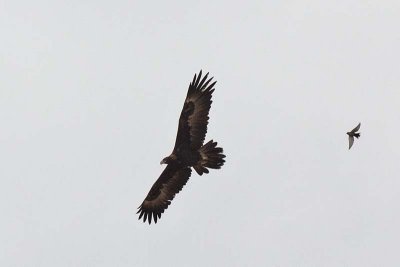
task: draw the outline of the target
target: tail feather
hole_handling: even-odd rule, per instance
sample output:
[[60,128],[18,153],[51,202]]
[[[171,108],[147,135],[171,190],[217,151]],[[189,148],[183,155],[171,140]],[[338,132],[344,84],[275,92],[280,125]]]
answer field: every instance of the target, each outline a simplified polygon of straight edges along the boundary
[[353,135],[357,138],[361,137],[360,136],[360,133],[356,133]]
[[217,143],[212,140],[209,141],[209,142],[202,146],[199,150],[200,156],[201,158],[195,166],[193,166],[196,172],[200,175],[204,173],[209,173],[209,170],[206,168],[219,169],[224,165],[225,159],[224,161],[225,156],[223,153],[223,149],[219,147],[217,147]]

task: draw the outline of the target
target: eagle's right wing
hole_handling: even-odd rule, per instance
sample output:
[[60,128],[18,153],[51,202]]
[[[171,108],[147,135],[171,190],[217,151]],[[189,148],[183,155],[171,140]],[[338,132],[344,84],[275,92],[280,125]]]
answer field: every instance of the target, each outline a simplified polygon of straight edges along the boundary
[[140,213],[139,220],[143,217],[145,223],[147,218],[150,225],[153,217],[156,224],[162,213],[167,209],[174,197],[183,187],[187,182],[191,174],[191,171],[190,167],[177,168],[169,163],[158,179],[153,185],[145,199],[138,209],[139,209],[137,213]]

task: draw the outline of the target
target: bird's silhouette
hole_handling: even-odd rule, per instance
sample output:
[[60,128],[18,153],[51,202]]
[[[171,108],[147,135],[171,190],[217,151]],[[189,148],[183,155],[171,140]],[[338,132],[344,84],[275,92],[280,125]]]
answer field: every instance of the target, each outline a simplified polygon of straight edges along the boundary
[[359,123],[354,129],[349,132],[347,132],[347,134],[349,137],[349,150],[353,145],[354,141],[354,137],[359,138],[361,134],[356,132],[360,129],[361,123]]

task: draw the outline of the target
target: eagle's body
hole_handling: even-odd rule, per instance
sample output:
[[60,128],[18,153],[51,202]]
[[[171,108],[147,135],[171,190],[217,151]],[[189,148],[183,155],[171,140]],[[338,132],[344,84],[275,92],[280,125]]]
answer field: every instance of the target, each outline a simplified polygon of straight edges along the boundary
[[187,95],[179,120],[178,130],[175,145],[172,153],[161,161],[161,164],[165,163],[167,166],[158,179],[153,185],[144,201],[139,208],[139,219],[143,218],[144,223],[148,219],[149,225],[153,218],[156,224],[161,215],[171,202],[174,197],[183,187],[187,182],[191,174],[191,168],[192,166],[199,175],[210,172],[207,168],[219,169],[224,163],[225,156],[222,148],[217,147],[217,143],[212,140],[204,145],[203,144],[207,130],[208,116],[212,101],[211,100],[213,89],[216,82],[209,84],[213,78],[207,80],[208,74],[201,79],[202,72],[200,71],[199,75],[190,83]]

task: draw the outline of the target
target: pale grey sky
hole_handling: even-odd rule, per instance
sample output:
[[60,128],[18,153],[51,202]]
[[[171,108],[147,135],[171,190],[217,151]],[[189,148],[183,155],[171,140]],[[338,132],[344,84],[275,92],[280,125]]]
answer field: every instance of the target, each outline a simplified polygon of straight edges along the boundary
[[[399,266],[400,218],[400,142],[398,137],[400,112],[400,1],[392,1],[247,1],[241,4],[230,1],[146,1],[0,1],[0,214],[0,266],[321,266]],[[200,177],[195,173],[156,225],[149,225],[137,220],[136,210],[163,169],[158,162],[172,151],[175,139],[178,119],[189,83],[201,68],[218,80],[214,94],[207,140],[214,139],[224,148],[227,162],[222,169]],[[346,132],[356,126],[361,121],[361,137],[349,152]]]

